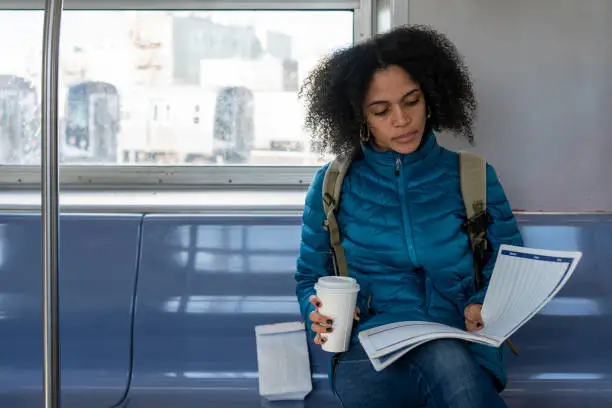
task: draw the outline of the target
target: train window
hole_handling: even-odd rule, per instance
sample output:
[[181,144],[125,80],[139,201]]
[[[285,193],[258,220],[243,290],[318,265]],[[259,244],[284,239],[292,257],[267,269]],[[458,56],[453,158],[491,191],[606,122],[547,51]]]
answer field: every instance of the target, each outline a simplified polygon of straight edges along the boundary
[[[174,166],[237,167],[267,167],[274,165],[309,167],[320,165],[324,158],[311,150],[308,133],[303,127],[303,107],[298,98],[298,90],[306,75],[323,56],[336,49],[352,44],[362,17],[358,11],[366,1],[295,2],[278,0],[273,2],[227,2],[227,8],[242,4],[242,9],[219,9],[224,2],[201,2],[203,10],[142,10],[143,1],[132,0],[111,11],[87,6],[72,10],[68,1],[62,17],[60,63],[60,159],[62,164],[85,166]],[[23,123],[26,117],[25,101],[33,101],[39,112],[41,89],[43,11],[39,10],[1,10],[4,0],[0,0],[0,36],[12,40],[0,42],[0,107],[12,103],[14,108],[2,110],[14,116],[13,123]],[[0,128],[0,165],[24,165],[26,151],[40,160],[40,116],[30,114],[32,125]],[[160,100],[164,100],[166,120],[159,120],[163,114],[157,107]],[[10,99],[4,95],[17,88],[18,96]],[[129,10],[125,4],[141,4]],[[112,8],[106,2],[100,1],[102,7]],[[256,4],[268,4],[259,10]]]

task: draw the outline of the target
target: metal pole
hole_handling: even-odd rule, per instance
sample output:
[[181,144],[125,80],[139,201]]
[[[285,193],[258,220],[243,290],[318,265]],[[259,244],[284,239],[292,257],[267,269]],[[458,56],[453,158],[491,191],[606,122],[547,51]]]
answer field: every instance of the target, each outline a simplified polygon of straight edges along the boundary
[[43,365],[44,373],[43,382],[45,401],[45,408],[60,408],[60,383],[59,314],[58,289],[59,230],[59,174],[58,151],[58,97],[59,45],[61,17],[63,0],[46,0],[45,7],[43,46],[42,105],[42,192],[42,238],[43,260],[43,348],[44,360]]

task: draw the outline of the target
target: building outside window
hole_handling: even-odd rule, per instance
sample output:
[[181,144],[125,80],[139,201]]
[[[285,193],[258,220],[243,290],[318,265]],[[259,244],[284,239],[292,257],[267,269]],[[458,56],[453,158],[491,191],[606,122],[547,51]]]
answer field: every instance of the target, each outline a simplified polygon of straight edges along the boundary
[[[327,159],[311,149],[307,132],[303,127],[303,107],[298,98],[299,87],[308,73],[323,56],[337,49],[353,44],[362,27],[364,1],[307,2],[230,2],[221,10],[218,2],[201,1],[201,10],[183,10],[178,2],[169,2],[165,10],[147,10],[145,1],[123,2],[120,10],[104,10],[104,2],[84,2],[89,6],[72,9],[68,0],[62,16],[60,58],[60,163],[66,167],[61,176],[70,178],[71,172],[100,167],[100,172],[111,171],[108,167],[122,166],[121,178],[130,178],[130,167],[149,166],[153,169],[171,165],[180,168],[202,166],[202,174],[217,174],[219,167],[233,167],[232,171],[250,172],[249,168],[267,166],[315,167]],[[27,166],[40,164],[40,117],[43,11],[34,6],[17,9],[3,6],[4,0],[0,0],[0,36],[11,40],[0,43],[0,102],[2,107],[0,126],[0,165],[5,166],[2,182],[10,182],[12,171],[22,175]]]

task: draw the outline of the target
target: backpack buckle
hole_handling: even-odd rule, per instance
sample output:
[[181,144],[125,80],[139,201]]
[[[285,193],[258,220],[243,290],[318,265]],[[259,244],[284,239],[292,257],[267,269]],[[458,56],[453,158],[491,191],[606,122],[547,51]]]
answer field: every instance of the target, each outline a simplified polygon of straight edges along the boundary
[[474,236],[479,235],[486,230],[486,229],[493,221],[492,217],[488,211],[481,211],[475,215],[471,218],[467,219],[463,222],[462,227],[470,236]]
[[335,210],[336,203],[334,198],[328,193],[325,193],[322,198],[323,198],[324,203],[329,207],[334,209]]

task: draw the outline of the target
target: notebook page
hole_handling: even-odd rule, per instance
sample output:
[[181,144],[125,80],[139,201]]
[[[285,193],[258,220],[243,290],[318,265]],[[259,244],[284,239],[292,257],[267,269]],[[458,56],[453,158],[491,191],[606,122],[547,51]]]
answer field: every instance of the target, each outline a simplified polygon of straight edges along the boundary
[[425,341],[421,342],[415,343],[410,346],[402,348],[395,352],[387,354],[378,358],[369,356],[369,358],[377,372],[382,370],[396,361],[404,355],[425,342]]
[[501,339],[507,338],[541,309],[565,284],[573,272],[581,256],[578,252],[547,251],[507,246],[501,246],[497,260],[482,309],[482,316],[486,326],[479,334]]
[[430,322],[410,321],[408,322],[399,322],[395,324],[387,325],[364,331],[360,333],[359,338],[363,339],[367,338],[373,354],[377,354],[384,350],[396,345],[401,342],[408,340],[416,335],[428,332],[430,327]]
[[383,326],[373,329],[364,331],[359,334],[360,341],[369,356],[375,358],[381,357],[389,353],[392,353],[401,348],[411,346],[429,340],[437,338],[460,338],[478,342],[491,344],[491,341],[466,331],[442,324],[430,322],[399,322],[401,323]]

